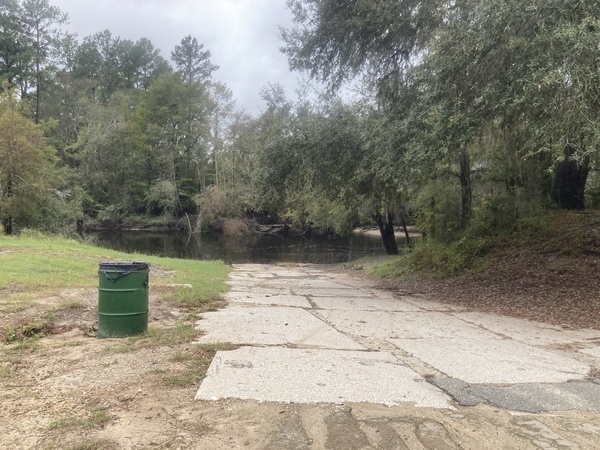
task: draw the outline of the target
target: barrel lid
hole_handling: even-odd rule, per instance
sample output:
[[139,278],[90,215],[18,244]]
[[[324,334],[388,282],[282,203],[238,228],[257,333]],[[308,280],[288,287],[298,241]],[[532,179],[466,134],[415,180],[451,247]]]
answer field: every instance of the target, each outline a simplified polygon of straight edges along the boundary
[[140,271],[149,269],[149,264],[144,262],[131,261],[127,262],[104,262],[99,264],[99,270],[124,271]]

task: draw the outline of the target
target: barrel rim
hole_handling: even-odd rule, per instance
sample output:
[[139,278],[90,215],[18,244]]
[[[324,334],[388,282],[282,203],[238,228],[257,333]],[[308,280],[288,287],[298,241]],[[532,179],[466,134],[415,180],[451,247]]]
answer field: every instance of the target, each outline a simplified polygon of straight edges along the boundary
[[148,270],[150,265],[149,263],[138,261],[132,261],[118,262],[112,261],[114,262],[101,262],[99,265],[99,270],[118,271],[139,271]]

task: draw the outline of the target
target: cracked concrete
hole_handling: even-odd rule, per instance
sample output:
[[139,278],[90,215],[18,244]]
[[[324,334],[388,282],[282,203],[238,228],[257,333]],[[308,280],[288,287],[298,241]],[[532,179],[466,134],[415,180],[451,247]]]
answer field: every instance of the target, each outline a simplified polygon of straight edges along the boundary
[[564,330],[558,327],[513,318],[467,311],[414,296],[395,296],[367,285],[364,281],[346,274],[332,273],[313,265],[283,266],[255,265],[237,265],[230,279],[229,306],[221,311],[206,313],[197,326],[206,332],[198,343],[231,342],[242,346],[235,351],[218,352],[197,394],[196,399],[212,400],[234,398],[276,402],[327,403],[363,402],[389,405],[412,403],[417,406],[453,409],[457,405],[485,404],[504,409],[531,412],[565,410],[600,412],[600,385],[588,376],[600,370],[600,332],[592,330]]

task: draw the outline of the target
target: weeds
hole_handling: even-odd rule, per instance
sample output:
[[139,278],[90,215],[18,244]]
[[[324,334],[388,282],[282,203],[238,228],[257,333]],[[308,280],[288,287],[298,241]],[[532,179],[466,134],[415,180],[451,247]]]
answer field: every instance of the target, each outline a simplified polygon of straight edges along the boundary
[[113,450],[118,448],[113,442],[108,440],[103,439],[99,439],[91,440],[87,439],[68,447],[67,446],[67,450]]
[[23,344],[40,339],[40,338],[52,333],[52,325],[48,322],[42,322],[35,320],[30,322],[24,321],[14,324],[7,324],[4,329],[0,329],[0,342],[6,344],[18,343]]
[[235,344],[227,342],[225,343],[215,343],[197,344],[193,344],[201,350],[208,352],[227,351],[231,351],[240,347]]
[[137,336],[129,337],[122,345],[106,347],[105,351],[112,353],[125,353],[142,349],[165,346],[174,346],[189,343],[192,339],[198,335],[198,330],[194,328],[190,323],[180,322],[171,328],[165,328],[149,327],[146,332]]
[[7,365],[3,365],[1,366],[0,367],[0,380],[8,379],[12,376],[13,372],[13,368],[11,366]]
[[148,345],[156,345],[160,346],[167,345],[176,345],[185,343],[190,341],[190,340],[199,333],[192,325],[184,323],[178,323],[174,328],[164,329],[155,328],[151,327],[141,338]]
[[106,406],[95,403],[87,404],[88,413],[86,418],[75,416],[62,417],[52,422],[48,425],[48,430],[64,430],[66,431],[76,429],[76,428],[86,430],[94,428],[100,428],[107,424],[112,419]]
[[60,310],[67,309],[67,310],[71,309],[82,309],[86,306],[83,300],[79,299],[73,299],[67,299],[63,300],[59,303],[58,307]]
[[206,376],[206,372],[214,356],[217,351],[226,351],[238,348],[236,345],[229,343],[213,343],[209,344],[194,344],[189,348],[178,350],[171,359],[176,362],[184,364],[184,369],[177,373],[171,373],[161,379],[166,386],[175,387],[187,387],[196,385]]
[[224,306],[224,301],[218,299],[219,293],[215,298],[203,299],[204,293],[200,293],[198,289],[182,287],[174,287],[166,294],[165,299],[181,309],[189,309],[194,308],[193,314],[197,314],[201,312],[212,311],[217,310]]

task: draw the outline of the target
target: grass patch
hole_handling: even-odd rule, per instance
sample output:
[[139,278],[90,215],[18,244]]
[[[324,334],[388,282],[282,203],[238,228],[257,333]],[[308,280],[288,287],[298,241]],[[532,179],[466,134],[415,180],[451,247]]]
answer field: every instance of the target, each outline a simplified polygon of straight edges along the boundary
[[206,375],[206,372],[214,356],[217,351],[224,351],[236,349],[239,346],[229,343],[215,343],[211,344],[194,344],[188,348],[178,350],[170,360],[180,363],[184,366],[180,371],[163,376],[162,380],[165,385],[171,387],[188,387],[197,385]]
[[163,376],[163,384],[169,387],[188,387],[197,385],[206,375],[206,371],[210,363],[211,359],[209,358],[197,359],[193,364],[188,365],[185,370],[177,374]]
[[367,267],[366,273],[371,276],[382,278],[388,278],[403,281],[416,277],[439,279],[449,278],[466,272],[481,273],[490,266],[490,254],[501,241],[503,237],[483,237],[477,238],[465,237],[457,241],[446,243],[430,241],[426,242],[420,240],[411,252],[402,255],[387,257],[384,262]]
[[[97,289],[99,263],[104,261],[121,261],[142,260],[150,264],[150,291],[156,283],[156,290],[163,298],[177,306],[194,310],[189,313],[195,316],[203,311],[216,309],[224,304],[220,295],[229,288],[225,282],[230,268],[223,263],[216,261],[201,261],[128,254],[94,247],[72,240],[32,233],[26,233],[16,236],[0,236],[0,317],[8,326],[0,325],[0,343],[19,343],[20,347],[33,347],[27,340],[34,340],[51,333],[50,326],[55,319],[55,314],[62,310],[74,310],[86,308],[84,302],[77,298],[64,299],[56,305],[43,306],[34,300],[68,289],[79,288]],[[144,338],[156,345],[173,345],[188,341],[195,332],[191,326],[179,325],[172,330],[150,331]],[[33,322],[29,324],[12,324],[1,315],[20,312],[34,307],[47,309],[38,315],[45,319],[42,323]]]
[[28,299],[20,299],[13,297],[12,299],[6,302],[0,303],[0,312],[3,313],[12,314],[24,311],[31,308],[38,306],[39,304],[38,302]]
[[151,327],[148,330],[141,338],[140,345],[162,346],[167,345],[177,345],[189,342],[194,337],[198,335],[198,331],[192,325],[184,323],[178,323],[175,327],[167,329],[163,329]]
[[51,422],[48,426],[48,430],[58,430],[69,431],[75,429],[89,430],[95,428],[100,428],[107,424],[111,420],[111,416],[108,411],[107,407],[97,404],[89,404],[87,407],[87,417],[73,416],[69,416],[63,417]]
[[365,271],[368,275],[380,278],[388,277],[399,278],[406,272],[407,267],[407,255],[402,255],[400,256],[392,256],[386,257],[384,261],[366,268]]
[[230,351],[239,348],[239,345],[227,342],[225,343],[213,343],[199,344],[195,344],[196,347],[202,351],[210,352],[225,351]]
[[446,278],[454,276],[467,271],[477,272],[482,270],[489,265],[488,256],[489,252],[493,249],[497,242],[492,238],[463,238],[456,242],[447,244],[443,243],[430,243],[419,245],[408,257],[409,267],[414,270],[424,273],[429,273],[435,278]]
[[91,440],[87,439],[83,441],[72,445],[66,448],[68,450],[114,450],[118,448],[113,442],[108,440],[102,439],[97,439]]
[[35,321],[23,321],[13,324],[8,324],[2,329],[0,329],[0,343],[8,344],[15,343],[23,344],[34,341],[52,333],[52,326],[50,323],[41,321],[33,320]]
[[126,353],[146,348],[153,348],[165,346],[175,346],[191,342],[200,332],[191,324],[183,322],[179,322],[173,328],[167,328],[149,327],[147,331],[137,336],[132,336],[125,339],[121,340],[122,344],[117,346],[112,345],[105,348],[105,351],[111,353]]
[[231,268],[221,262],[211,261],[183,260],[142,255],[134,255],[95,247],[60,237],[51,237],[33,233],[25,233],[17,236],[0,236],[0,292],[5,300],[15,298],[24,293],[34,297],[44,292],[61,290],[65,288],[97,288],[99,263],[107,261],[122,261],[141,260],[150,263],[150,290],[153,284],[191,285],[191,288],[174,288],[168,290],[168,299],[179,305],[188,306],[200,306],[219,301],[222,293],[229,289],[224,282]]
[[85,304],[83,300],[79,299],[71,298],[73,299],[65,299],[60,302],[57,309],[62,310],[66,309],[69,310],[74,310],[81,309],[85,308]]
[[25,340],[27,341],[20,342],[9,347],[10,350],[18,352],[28,351],[29,352],[37,351],[41,349],[39,342],[31,340]]

